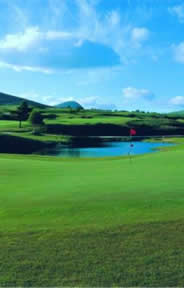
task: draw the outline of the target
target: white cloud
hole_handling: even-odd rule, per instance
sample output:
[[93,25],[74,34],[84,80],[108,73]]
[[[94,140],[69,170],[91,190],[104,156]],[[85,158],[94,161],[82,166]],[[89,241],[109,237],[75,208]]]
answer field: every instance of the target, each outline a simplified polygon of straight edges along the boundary
[[126,58],[132,57],[137,53],[137,49],[141,48],[143,42],[147,40],[150,34],[149,30],[145,27],[134,27],[124,19],[124,15],[119,13],[116,9],[109,12],[102,16],[97,11],[92,3],[94,3],[84,0],[76,0],[78,6],[79,12],[79,27],[72,32],[78,37],[80,41],[79,43],[82,43],[82,41],[87,40],[109,46],[120,56],[122,62],[126,62]]
[[94,6],[85,0],[76,0],[77,5],[79,10],[79,26],[74,31],[74,33],[78,35],[79,39],[88,40],[94,42],[102,43],[102,44],[110,46],[111,48],[115,48],[115,42],[116,44],[115,37],[117,41],[117,39],[121,38],[122,34],[120,24],[120,16],[118,12],[116,11],[112,11],[106,14],[105,16],[101,17],[98,14]]
[[132,39],[133,41],[137,42],[141,42],[147,40],[149,36],[149,30],[147,28],[141,27],[137,28],[139,27],[134,27],[136,28],[133,28],[131,33]]
[[50,40],[65,39],[69,39],[74,37],[75,36],[71,33],[63,31],[50,31],[46,32],[44,35],[43,33],[43,38],[45,38],[46,40]]
[[150,32],[147,28],[143,27],[136,27],[131,30],[130,43],[131,50],[132,49],[140,49],[145,41],[148,40],[150,33]]
[[25,51],[31,49],[36,45],[40,44],[41,41],[46,40],[57,40],[59,39],[64,40],[76,37],[71,33],[64,31],[54,31],[50,30],[46,32],[41,32],[39,27],[35,26],[37,27],[28,27],[22,32],[15,34],[10,34],[6,35],[3,40],[2,38],[0,41],[0,50],[16,50],[20,52]]
[[182,22],[184,22],[184,4],[180,5],[178,5],[173,7],[169,7],[168,9],[171,14],[177,16],[179,21]]
[[120,17],[119,13],[117,11],[113,11],[107,16],[108,22],[109,22],[111,26],[115,26],[119,25],[121,20]]
[[153,93],[150,91],[146,89],[139,89],[132,87],[127,87],[122,90],[124,99],[128,101],[129,100],[140,100],[138,99],[152,100],[154,97]]
[[172,98],[171,98],[169,102],[170,102],[170,104],[181,106],[183,106],[184,104],[184,96],[177,96]]
[[28,49],[33,47],[33,45],[37,43],[40,39],[41,38],[41,34],[39,28],[37,27],[28,27],[30,28],[26,28],[24,32],[15,34],[7,34],[4,39],[0,40],[0,50],[6,50],[4,51],[11,49],[19,51],[24,51]]
[[39,67],[27,66],[15,65],[11,64],[1,61],[0,62],[0,68],[10,69],[15,71],[18,72],[26,71],[35,72],[40,72],[46,74],[53,74],[54,72],[53,70],[45,68]]
[[180,63],[184,63],[184,42],[181,42],[181,43],[177,45],[173,45],[172,48],[173,48],[174,56],[175,60]]
[[[61,18],[70,18],[72,14],[64,0],[62,6],[60,0],[49,0],[50,11],[53,15],[47,29],[30,25],[23,28],[21,32],[9,34],[0,39],[0,56],[10,53],[12,53],[14,58],[17,56],[13,52],[24,52],[21,56],[21,58],[28,56],[27,52],[30,52],[34,54],[33,61],[40,59],[38,54],[46,51],[44,57],[48,57],[51,46],[53,57],[54,55],[54,49],[58,47],[56,42],[54,45],[48,43],[57,40],[63,50],[72,46],[80,48],[83,45],[84,41],[88,41],[104,45],[111,48],[120,58],[122,63],[126,63],[133,58],[138,55],[138,51],[141,51],[141,55],[144,55],[143,42],[148,39],[150,32],[146,27],[134,27],[129,23],[127,23],[126,17],[115,10],[108,11],[106,14],[102,14],[97,11],[96,5],[97,1],[77,0],[73,1],[76,6],[76,14],[71,18],[72,23],[67,30],[65,25],[61,25]],[[30,70],[25,67],[31,66],[33,65],[28,65],[21,68],[17,65],[11,65],[10,62],[9,68],[14,67],[16,71],[21,70]],[[16,11],[19,18],[23,17],[22,11],[17,6]],[[25,19],[23,20],[24,24],[29,22]],[[26,57],[25,59],[22,63],[26,63]],[[29,54],[30,61],[27,63],[30,63],[31,59]],[[68,41],[66,46],[66,42],[61,41]]]

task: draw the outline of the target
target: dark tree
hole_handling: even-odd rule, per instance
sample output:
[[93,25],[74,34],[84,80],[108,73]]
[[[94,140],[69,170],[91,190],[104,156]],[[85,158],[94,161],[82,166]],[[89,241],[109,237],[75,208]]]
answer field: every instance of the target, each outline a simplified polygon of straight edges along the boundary
[[23,127],[22,126],[22,121],[26,121],[28,119],[30,110],[26,101],[24,101],[19,105],[21,106],[18,106],[16,113],[18,117],[19,123],[19,128]]
[[30,115],[29,118],[29,120],[32,126],[40,126],[44,125],[43,118],[41,114],[38,110],[33,110]]
[[31,113],[29,117],[29,121],[33,127],[33,129],[32,133],[35,135],[41,135],[44,131],[45,133],[46,126],[45,128],[45,124],[43,120],[43,117],[39,111],[34,109]]

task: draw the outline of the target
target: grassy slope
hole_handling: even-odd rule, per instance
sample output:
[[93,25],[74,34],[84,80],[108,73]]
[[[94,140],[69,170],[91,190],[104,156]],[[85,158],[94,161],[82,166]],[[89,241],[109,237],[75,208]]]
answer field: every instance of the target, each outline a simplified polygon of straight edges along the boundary
[[119,158],[98,160],[63,160],[46,157],[1,155],[0,164],[1,217],[0,226],[1,236],[0,245],[1,249],[0,260],[1,265],[0,278],[0,285],[19,286],[129,286],[182,286],[184,282],[183,268],[184,254],[183,250],[184,216],[183,212],[184,204],[184,188],[183,181],[184,157],[183,150],[177,150],[136,157],[131,164],[128,159]]

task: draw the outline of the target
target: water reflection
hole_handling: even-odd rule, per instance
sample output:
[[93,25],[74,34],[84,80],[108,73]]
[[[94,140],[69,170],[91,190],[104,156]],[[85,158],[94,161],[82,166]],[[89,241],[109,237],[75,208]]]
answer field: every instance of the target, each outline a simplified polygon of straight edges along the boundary
[[156,148],[166,146],[170,146],[174,144],[167,143],[163,143],[131,142],[133,143],[125,142],[108,142],[106,146],[100,147],[89,147],[85,148],[83,147],[79,148],[69,147],[65,147],[61,145],[59,145],[53,148],[45,149],[39,152],[38,154],[62,157],[78,158],[93,157],[101,157],[114,156],[127,155],[132,154],[132,155],[148,153],[152,153],[157,151]]

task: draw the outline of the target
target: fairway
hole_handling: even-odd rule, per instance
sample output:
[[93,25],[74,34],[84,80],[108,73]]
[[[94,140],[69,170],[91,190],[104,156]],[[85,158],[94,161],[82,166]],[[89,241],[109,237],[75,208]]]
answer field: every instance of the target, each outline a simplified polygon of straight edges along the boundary
[[184,160],[183,150],[174,150],[135,157],[131,162],[128,158],[112,158],[81,160],[72,160],[47,157],[4,155],[0,155],[0,188],[1,218],[0,225],[1,237],[0,246],[2,252],[0,258],[1,267],[0,280],[1,285],[12,286],[18,285],[33,286],[138,286],[175,286],[184,284],[183,263],[184,253],[181,249],[183,243],[184,219],[184,186],[183,182]]

